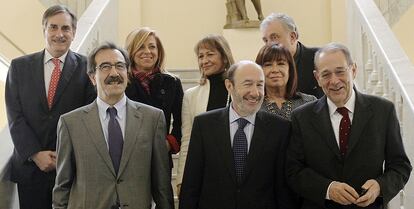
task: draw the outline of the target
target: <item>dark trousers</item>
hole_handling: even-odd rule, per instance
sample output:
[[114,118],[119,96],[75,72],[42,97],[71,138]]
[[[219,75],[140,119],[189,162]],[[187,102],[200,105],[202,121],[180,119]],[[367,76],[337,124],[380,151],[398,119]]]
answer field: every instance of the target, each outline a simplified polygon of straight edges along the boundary
[[50,181],[48,182],[41,182],[43,183],[37,182],[38,183],[21,184],[17,183],[17,186],[19,198],[20,209],[51,209],[52,207],[52,192],[54,184],[54,181]]

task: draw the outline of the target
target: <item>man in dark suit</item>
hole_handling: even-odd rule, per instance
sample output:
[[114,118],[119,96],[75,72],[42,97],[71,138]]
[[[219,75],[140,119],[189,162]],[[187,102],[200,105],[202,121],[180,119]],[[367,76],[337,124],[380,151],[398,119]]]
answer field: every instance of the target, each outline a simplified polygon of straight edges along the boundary
[[59,5],[48,8],[43,15],[43,30],[46,42],[45,50],[39,52],[14,59],[11,64],[6,82],[5,99],[10,131],[15,148],[11,161],[11,180],[17,183],[20,207],[22,209],[44,209],[51,208],[51,195],[55,177],[56,155],[55,151],[56,143],[56,126],[60,115],[91,102],[95,96],[95,91],[86,73],[86,58],[69,50],[70,45],[74,37],[76,29],[76,17],[65,7]]
[[326,95],[318,100],[303,106],[293,112],[292,117],[293,136],[290,142],[287,153],[286,169],[288,182],[292,189],[305,198],[302,208],[312,209],[335,208],[339,209],[364,207],[369,208],[384,208],[389,201],[403,188],[409,177],[412,168],[403,147],[399,124],[394,106],[390,101],[378,97],[360,93],[353,84],[357,68],[345,46],[335,43],[331,43],[320,49],[315,56],[315,77]]
[[263,20],[260,26],[260,29],[262,33],[262,38],[265,44],[278,44],[282,45],[288,49],[292,55],[295,61],[297,71],[298,89],[300,92],[316,96],[318,98],[323,97],[323,91],[319,86],[313,75],[314,65],[314,56],[318,48],[313,48],[307,47],[298,41],[299,35],[297,27],[293,19],[288,15],[281,13],[272,13]]
[[264,76],[261,67],[250,61],[242,61],[231,66],[228,72],[228,77],[225,81],[226,88],[231,95],[232,102],[229,107],[211,111],[195,117],[193,126],[180,196],[180,209],[214,208],[219,209],[253,209],[258,208],[287,209],[293,207],[292,198],[284,180],[283,164],[285,149],[290,132],[290,123],[274,115],[259,110],[263,101],[264,89]]
[[130,63],[127,53],[112,43],[104,43],[92,51],[89,57],[88,75],[97,89],[98,96],[94,102],[88,105],[77,109],[61,116],[58,125],[57,158],[57,171],[56,184],[53,191],[53,209],[118,209],[122,208],[135,209],[150,209],[152,198],[156,204],[156,209],[173,209],[173,197],[168,160],[168,151],[165,142],[165,117],[161,110],[147,105],[129,100],[124,93],[128,80],[127,75]]

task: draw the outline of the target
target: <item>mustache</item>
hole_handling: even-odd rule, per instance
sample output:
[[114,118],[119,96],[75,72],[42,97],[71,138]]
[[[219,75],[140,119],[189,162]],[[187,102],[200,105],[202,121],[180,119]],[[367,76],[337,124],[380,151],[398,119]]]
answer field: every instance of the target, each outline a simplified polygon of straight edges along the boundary
[[110,84],[114,82],[117,82],[115,83],[120,84],[124,82],[124,80],[121,76],[117,75],[119,76],[110,76],[105,79],[104,83],[106,84]]

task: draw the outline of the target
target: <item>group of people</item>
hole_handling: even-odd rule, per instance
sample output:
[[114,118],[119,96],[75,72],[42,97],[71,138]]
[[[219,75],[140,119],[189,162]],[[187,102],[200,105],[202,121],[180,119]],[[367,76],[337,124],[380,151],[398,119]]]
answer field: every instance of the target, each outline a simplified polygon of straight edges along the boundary
[[108,42],[99,45],[86,57],[68,49],[76,32],[76,16],[64,6],[56,5],[45,10],[42,21],[46,45],[42,51],[14,59],[9,70],[6,85],[6,105],[10,131],[15,148],[11,161],[11,180],[17,183],[20,209],[75,208],[117,209],[122,208],[150,208],[153,203],[159,209],[174,209],[173,192],[171,184],[172,154],[179,153],[177,187],[180,209],[214,208],[232,209],[273,208],[277,209],[314,208],[382,208],[403,188],[409,177],[412,168],[404,149],[394,106],[391,102],[359,92],[353,82],[357,69],[347,48],[334,42],[321,48],[309,48],[298,41],[299,33],[293,19],[285,14],[274,13],[263,19],[260,29],[264,43],[255,60],[235,62],[228,42],[220,35],[208,35],[197,42],[194,49],[201,75],[200,84],[183,92],[180,79],[165,69],[165,52],[161,41],[155,31],[148,28],[135,29],[127,37],[124,49]]

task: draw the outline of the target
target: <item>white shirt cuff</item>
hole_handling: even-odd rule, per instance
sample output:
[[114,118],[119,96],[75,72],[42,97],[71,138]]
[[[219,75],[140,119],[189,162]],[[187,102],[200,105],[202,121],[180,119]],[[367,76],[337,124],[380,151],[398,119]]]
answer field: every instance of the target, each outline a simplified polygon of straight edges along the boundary
[[329,185],[327,189],[325,199],[330,200],[329,194],[329,190],[331,186],[334,181],[332,181]]

